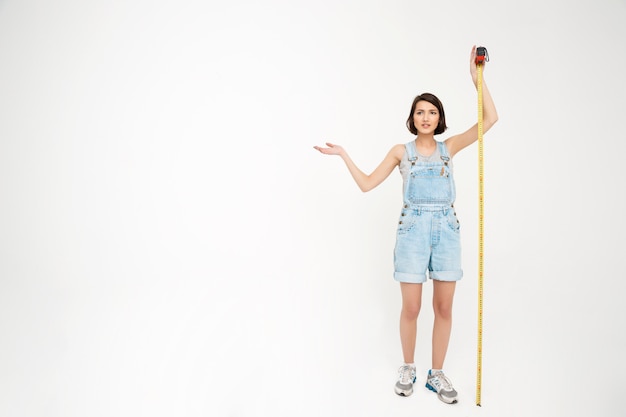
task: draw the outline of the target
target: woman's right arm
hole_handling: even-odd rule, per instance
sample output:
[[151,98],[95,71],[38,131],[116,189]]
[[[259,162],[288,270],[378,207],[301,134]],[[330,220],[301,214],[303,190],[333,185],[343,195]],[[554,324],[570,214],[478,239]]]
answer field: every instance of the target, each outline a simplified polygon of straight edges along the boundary
[[380,164],[369,175],[360,170],[341,146],[330,143],[326,143],[327,147],[314,146],[315,149],[324,154],[329,155],[339,155],[343,160],[356,183],[363,192],[370,191],[381,183],[388,177],[395,167],[399,164],[404,153],[404,145],[400,144],[393,147],[388,153]]

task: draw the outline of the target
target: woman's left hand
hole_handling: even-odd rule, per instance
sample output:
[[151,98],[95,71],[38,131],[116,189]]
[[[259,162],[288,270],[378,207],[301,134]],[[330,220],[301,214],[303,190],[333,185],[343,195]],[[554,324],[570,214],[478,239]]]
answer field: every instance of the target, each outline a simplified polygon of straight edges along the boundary
[[472,48],[470,56],[470,73],[472,77],[472,79],[475,85],[477,82],[477,74],[476,53],[476,48],[475,44]]

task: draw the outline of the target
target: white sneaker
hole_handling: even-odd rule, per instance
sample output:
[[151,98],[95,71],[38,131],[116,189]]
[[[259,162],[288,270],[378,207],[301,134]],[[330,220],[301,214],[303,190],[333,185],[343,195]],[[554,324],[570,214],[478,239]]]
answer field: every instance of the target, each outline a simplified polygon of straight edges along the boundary
[[430,369],[427,378],[426,388],[437,393],[440,400],[446,403],[451,404],[457,403],[457,393],[452,386],[451,382],[444,374],[441,370],[436,371],[433,373]]
[[395,385],[395,393],[398,395],[408,397],[413,393],[413,384],[416,379],[416,369],[414,366],[404,365],[399,368],[399,376],[398,380]]

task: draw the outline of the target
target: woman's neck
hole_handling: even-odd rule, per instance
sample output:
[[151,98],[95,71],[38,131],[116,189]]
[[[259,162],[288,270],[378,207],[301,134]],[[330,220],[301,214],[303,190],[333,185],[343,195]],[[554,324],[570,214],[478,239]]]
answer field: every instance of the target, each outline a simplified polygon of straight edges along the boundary
[[435,141],[434,135],[432,134],[418,134],[416,138],[416,143],[430,143]]
[[418,152],[423,155],[431,155],[434,151],[437,145],[433,135],[418,135],[415,141]]

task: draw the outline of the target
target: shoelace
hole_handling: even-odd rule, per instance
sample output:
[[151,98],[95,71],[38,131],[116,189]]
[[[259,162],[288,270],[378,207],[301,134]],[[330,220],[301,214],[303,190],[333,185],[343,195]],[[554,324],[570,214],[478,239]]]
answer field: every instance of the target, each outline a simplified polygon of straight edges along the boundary
[[413,374],[414,370],[410,367],[408,365],[404,365],[399,368],[400,380],[401,383],[404,384],[412,383],[413,381]]
[[445,391],[451,391],[453,390],[451,382],[441,371],[436,371],[433,375],[436,380],[435,385],[438,381],[441,386],[442,386]]

